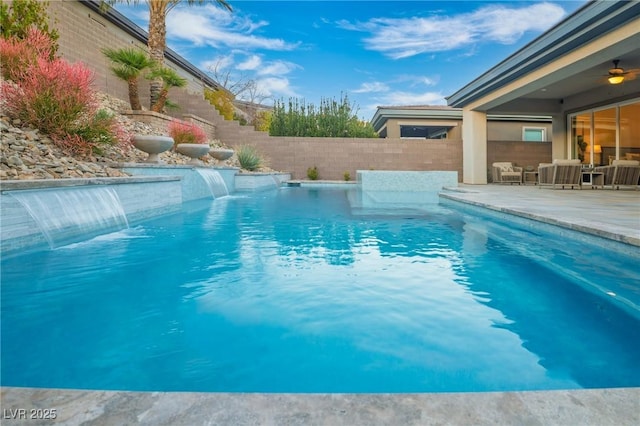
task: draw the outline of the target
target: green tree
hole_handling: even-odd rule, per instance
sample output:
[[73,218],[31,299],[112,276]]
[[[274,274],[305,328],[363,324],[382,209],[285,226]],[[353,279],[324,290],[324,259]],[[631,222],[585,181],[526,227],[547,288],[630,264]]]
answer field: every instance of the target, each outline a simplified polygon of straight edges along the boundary
[[255,114],[254,125],[255,129],[259,131],[263,131],[268,132],[271,125],[271,121],[273,116],[272,112],[267,110],[260,110]]
[[[202,4],[206,3],[206,0],[146,0],[149,10],[148,46],[150,58],[160,66],[164,65],[164,54],[166,47],[166,16],[174,7],[183,2],[189,5]],[[151,109],[158,109],[154,106],[159,100],[161,92],[164,84],[161,78],[156,78],[151,81],[150,87]],[[103,5],[119,3],[136,4],[140,3],[140,0],[101,0]],[[233,11],[228,2],[223,0],[216,0],[216,3],[229,11]]]
[[50,59],[52,59],[57,49],[57,41],[59,37],[57,30],[53,29],[49,29],[49,23],[47,11],[48,5],[48,1],[31,0],[13,0],[12,2],[0,1],[0,35],[4,38],[15,37],[19,39],[26,39],[29,28],[34,27],[40,30],[49,36],[53,43],[54,50]]
[[149,79],[161,81],[161,89],[157,100],[152,107],[152,111],[157,112],[162,112],[164,109],[168,99],[169,89],[175,87],[183,87],[187,85],[187,80],[179,76],[175,70],[167,67],[160,67],[156,66],[148,76]]
[[318,108],[313,104],[308,104],[303,100],[289,99],[287,106],[282,100],[275,102],[269,129],[270,136],[296,136],[319,137],[379,137],[369,123],[357,118],[357,108],[351,103],[346,95],[341,95],[340,100],[323,98]]
[[138,80],[143,71],[153,65],[153,62],[146,53],[134,48],[111,49],[107,48],[102,50],[103,54],[114,63],[110,68],[113,73],[119,78],[127,82],[130,105],[132,110],[141,110],[142,108],[139,97]]

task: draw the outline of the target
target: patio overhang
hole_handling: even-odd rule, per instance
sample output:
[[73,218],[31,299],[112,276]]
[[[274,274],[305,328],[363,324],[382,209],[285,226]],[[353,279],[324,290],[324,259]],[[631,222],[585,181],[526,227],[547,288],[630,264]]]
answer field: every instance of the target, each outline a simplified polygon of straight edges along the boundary
[[556,113],[577,106],[592,104],[605,99],[620,99],[637,96],[640,91],[640,76],[615,86],[608,83],[607,74],[615,59],[619,59],[621,66],[627,69],[640,68],[640,2],[610,1],[595,1],[589,3],[538,38],[447,98],[448,106],[492,113]]
[[[486,184],[486,122],[488,114],[538,114],[551,116],[553,125],[552,146],[552,158],[568,158],[566,116],[573,112],[638,98],[640,89],[640,2],[595,0],[588,3],[552,28],[447,98],[448,105],[463,110],[463,182],[471,184]],[[622,84],[611,85],[607,79],[609,69],[613,67],[613,60],[619,60],[624,70],[637,70],[628,74]]]

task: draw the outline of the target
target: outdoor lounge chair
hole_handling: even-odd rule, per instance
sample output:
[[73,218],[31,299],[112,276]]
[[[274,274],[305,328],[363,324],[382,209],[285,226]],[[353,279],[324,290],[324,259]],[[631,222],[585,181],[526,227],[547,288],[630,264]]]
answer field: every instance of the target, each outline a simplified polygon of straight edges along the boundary
[[597,167],[593,171],[604,173],[604,185],[609,186],[613,189],[618,189],[622,186],[631,186],[637,189],[640,188],[640,161],[634,160],[613,160],[611,165],[607,166]]
[[494,183],[508,183],[512,184],[515,183],[522,184],[522,178],[523,168],[519,167],[513,166],[511,162],[494,162],[492,165],[492,175]]
[[579,159],[567,160],[563,160],[555,159],[552,164],[542,163],[540,164],[538,169],[539,175],[539,187],[550,186],[554,189],[559,187],[563,189],[566,187],[574,188],[575,187],[582,189],[582,165]]

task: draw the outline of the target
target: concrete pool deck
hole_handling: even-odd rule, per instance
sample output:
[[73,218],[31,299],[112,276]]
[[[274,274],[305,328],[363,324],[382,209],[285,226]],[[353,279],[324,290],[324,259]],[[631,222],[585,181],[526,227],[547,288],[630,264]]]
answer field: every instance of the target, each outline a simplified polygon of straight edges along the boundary
[[[253,394],[209,393],[118,392],[19,388],[3,387],[1,392],[2,424],[127,425],[134,424],[153,425],[396,425],[640,425],[640,388],[512,392],[394,394]],[[640,246],[640,191],[584,190],[561,190],[541,189],[533,186],[461,185],[443,193],[442,198],[484,207],[492,210],[537,220],[627,243],[633,247]],[[30,420],[31,414],[45,414],[47,410],[56,410],[56,420]]]
[[441,199],[456,201],[486,208],[490,210],[505,213],[554,225],[640,247],[640,191],[633,190],[587,189],[578,190],[541,188],[536,186],[482,185],[459,185],[458,187],[448,188],[440,194]]
[[[40,425],[58,424],[65,425],[148,425],[153,426],[174,425],[178,426],[213,425],[300,425],[353,426],[390,425],[394,426],[429,425],[608,425],[623,426],[640,424],[640,389],[617,389],[529,392],[411,394],[251,394],[203,393],[120,392],[2,388],[3,425],[25,424]],[[55,409],[55,420],[29,420],[31,414],[43,414]],[[24,411],[26,420],[18,418]]]

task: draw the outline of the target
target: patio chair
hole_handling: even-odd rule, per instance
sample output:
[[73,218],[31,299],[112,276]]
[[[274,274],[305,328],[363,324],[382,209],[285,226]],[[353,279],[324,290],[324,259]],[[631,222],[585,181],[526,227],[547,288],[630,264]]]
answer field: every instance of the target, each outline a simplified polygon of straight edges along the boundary
[[522,178],[523,168],[514,166],[511,162],[494,162],[492,165],[492,175],[494,183],[508,183],[512,184],[515,183],[522,184]]
[[640,187],[640,161],[634,160],[614,160],[610,166],[595,167],[594,171],[604,173],[604,185],[609,186],[613,189],[618,189],[622,186],[631,186],[637,189]]
[[551,163],[541,163],[538,168],[539,174],[539,187],[550,186],[554,189],[559,187],[563,189],[568,186],[572,189],[575,187],[582,189],[582,165],[579,159],[565,160],[556,159]]

